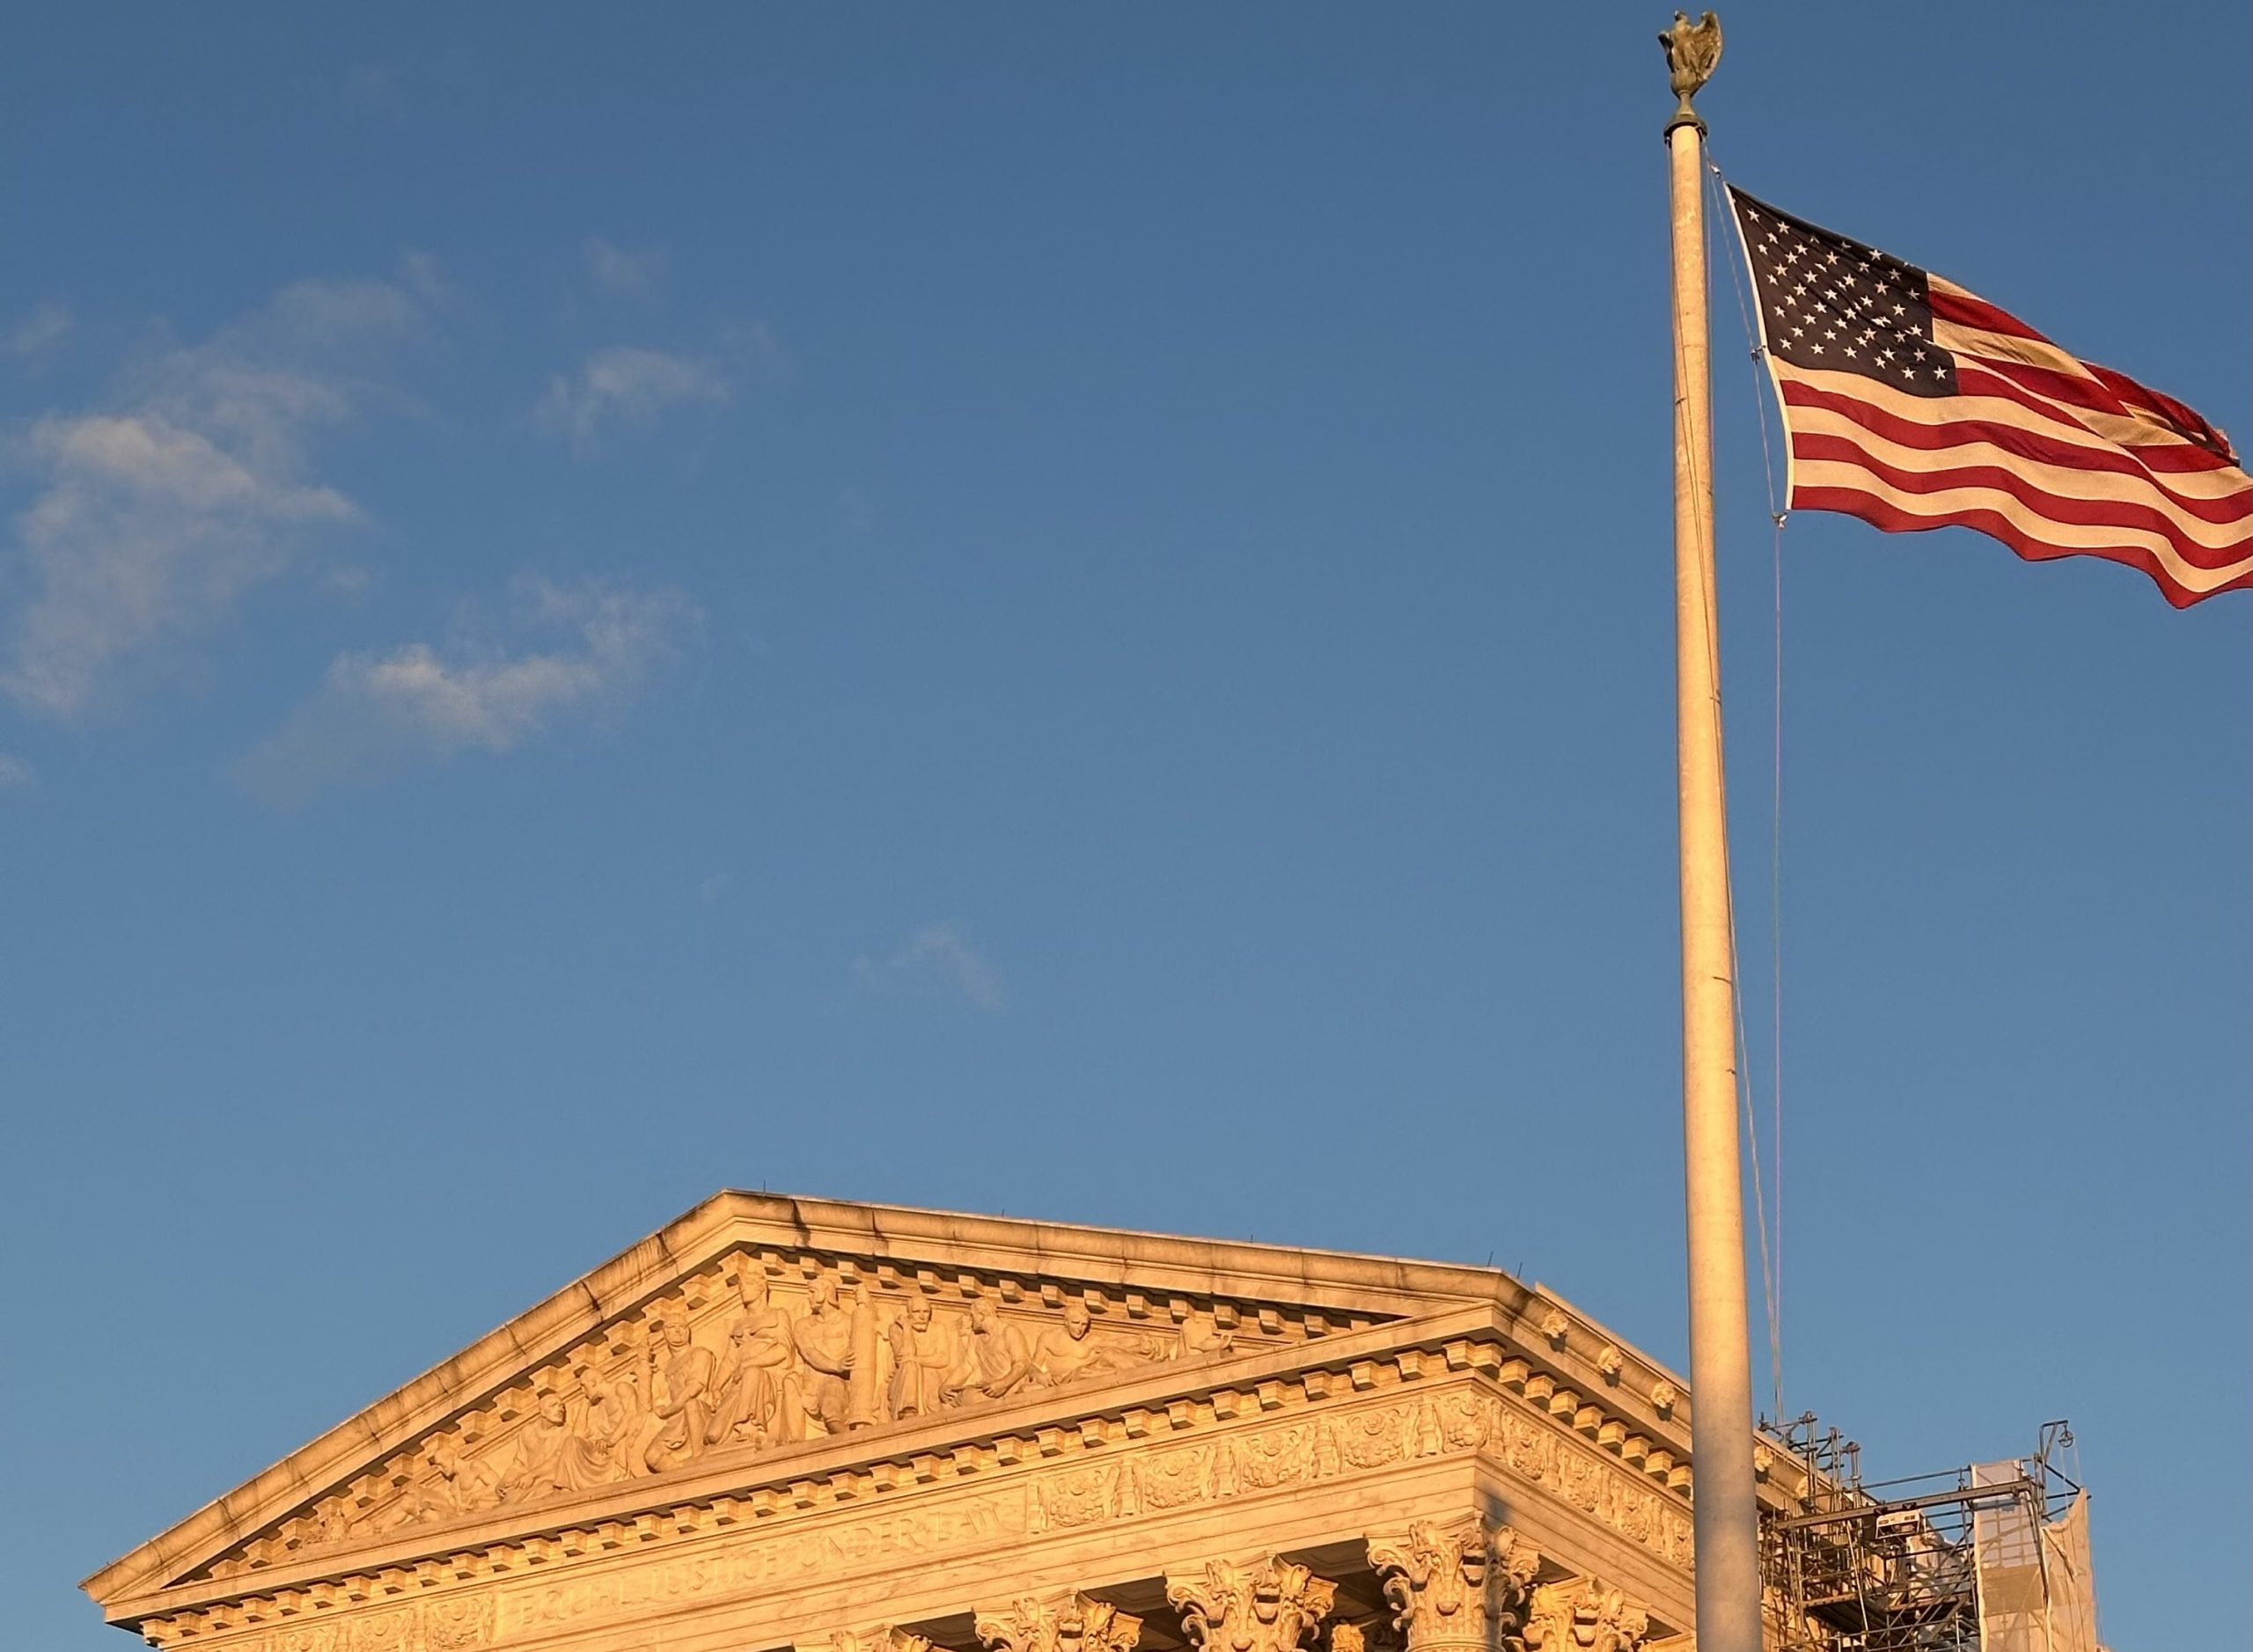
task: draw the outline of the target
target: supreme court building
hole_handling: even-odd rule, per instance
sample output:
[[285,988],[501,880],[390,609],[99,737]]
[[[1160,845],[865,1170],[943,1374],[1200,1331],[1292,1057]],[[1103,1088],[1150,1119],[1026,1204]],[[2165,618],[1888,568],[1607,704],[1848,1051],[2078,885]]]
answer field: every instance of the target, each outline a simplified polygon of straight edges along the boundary
[[[1690,1400],[1681,1379],[1559,1299],[1489,1269],[734,1192],[703,1205],[96,1574],[84,1585],[110,1621],[161,1648],[216,1652],[1617,1652],[1692,1642]],[[1765,1453],[1763,1496],[1784,1507],[1794,1464]]]

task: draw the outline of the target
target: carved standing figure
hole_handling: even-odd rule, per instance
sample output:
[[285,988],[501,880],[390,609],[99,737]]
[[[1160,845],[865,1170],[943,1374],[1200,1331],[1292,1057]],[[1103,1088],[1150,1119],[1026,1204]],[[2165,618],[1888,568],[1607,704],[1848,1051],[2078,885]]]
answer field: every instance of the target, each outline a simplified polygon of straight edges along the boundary
[[792,1346],[804,1370],[797,1375],[792,1413],[817,1423],[826,1433],[842,1434],[849,1425],[852,1401],[848,1383],[857,1362],[852,1318],[841,1307],[836,1279],[824,1274],[814,1278],[809,1288],[809,1311],[791,1326]]
[[658,1473],[700,1456],[708,1443],[710,1412],[709,1391],[716,1362],[712,1352],[694,1343],[686,1313],[673,1313],[664,1321],[662,1347],[651,1349],[650,1413],[661,1424],[643,1448],[643,1466]]

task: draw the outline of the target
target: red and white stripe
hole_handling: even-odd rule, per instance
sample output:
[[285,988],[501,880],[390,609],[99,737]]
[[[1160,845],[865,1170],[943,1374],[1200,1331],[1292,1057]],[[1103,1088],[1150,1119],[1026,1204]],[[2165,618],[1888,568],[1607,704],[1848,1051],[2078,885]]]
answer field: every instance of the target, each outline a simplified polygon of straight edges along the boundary
[[1808,369],[1766,354],[1783,407],[1791,457],[1791,507],[1846,512],[1893,532],[1962,525],[1992,535],[2029,561],[2090,554],[2144,569],[2177,608],[2224,591],[2253,586],[2253,485],[2221,434],[2191,409],[2121,375],[2079,360],[2011,316],[1935,275],[1928,278],[1934,339],[1956,362],[1956,394],[1916,397],[1857,373]]

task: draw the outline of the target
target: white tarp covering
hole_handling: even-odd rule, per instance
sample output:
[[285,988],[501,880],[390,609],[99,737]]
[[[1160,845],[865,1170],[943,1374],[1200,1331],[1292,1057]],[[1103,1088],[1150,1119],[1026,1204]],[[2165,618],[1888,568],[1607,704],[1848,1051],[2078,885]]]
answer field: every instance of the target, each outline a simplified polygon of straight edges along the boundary
[[[2037,1506],[2022,1499],[1996,1504],[1975,1513],[1974,1527],[1982,1652],[2099,1652],[2085,1493],[2079,1493],[2062,1517],[2044,1523]],[[2002,1486],[2026,1477],[2027,1465],[2013,1460],[1974,1466],[1974,1486]]]
[[2085,1491],[2077,1493],[2066,1514],[2042,1528],[2051,1646],[2055,1652],[2099,1652],[2095,1601],[2088,1523],[2088,1497]]

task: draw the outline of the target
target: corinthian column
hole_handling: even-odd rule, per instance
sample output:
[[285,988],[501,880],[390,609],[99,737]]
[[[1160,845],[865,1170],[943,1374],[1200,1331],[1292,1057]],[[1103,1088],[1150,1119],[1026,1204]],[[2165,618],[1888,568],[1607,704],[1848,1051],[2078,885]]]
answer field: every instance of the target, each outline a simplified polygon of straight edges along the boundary
[[1530,1652],[1640,1652],[1650,1629],[1648,1613],[1620,1590],[1585,1577],[1544,1585],[1535,1592],[1523,1643]]
[[1409,1652],[1501,1652],[1523,1625],[1529,1593],[1540,1556],[1509,1527],[1475,1515],[1450,1522],[1413,1521],[1403,1536],[1369,1538],[1368,1552]]
[[1141,1636],[1141,1620],[1112,1605],[1072,1591],[1051,1597],[1020,1597],[1004,1608],[977,1612],[973,1626],[977,1638],[993,1652],[1132,1652]]
[[935,1652],[932,1643],[924,1637],[906,1630],[887,1626],[881,1626],[866,1630],[840,1630],[826,1643],[814,1642],[824,1652]]
[[1166,1601],[1180,1612],[1185,1631],[1195,1652],[1295,1652],[1312,1636],[1335,1600],[1335,1584],[1313,1576],[1307,1567],[1271,1556],[1250,1566],[1221,1560],[1207,1560],[1197,1573],[1166,1577]]

